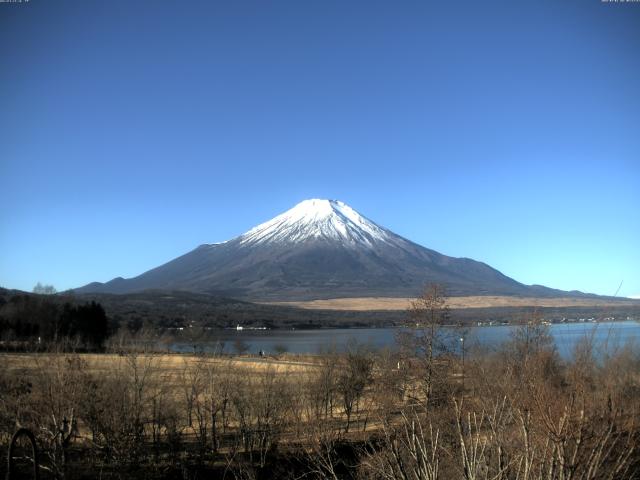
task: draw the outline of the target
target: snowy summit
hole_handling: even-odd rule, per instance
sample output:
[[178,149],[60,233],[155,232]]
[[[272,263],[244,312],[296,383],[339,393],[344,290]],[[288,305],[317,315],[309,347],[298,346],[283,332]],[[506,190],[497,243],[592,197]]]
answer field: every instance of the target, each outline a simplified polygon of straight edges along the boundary
[[310,199],[301,202],[282,214],[266,222],[255,227],[240,237],[241,244],[251,245],[280,243],[298,243],[314,240],[338,241],[345,244],[354,246],[358,245],[371,247],[378,243],[393,243],[394,235],[390,232],[364,217],[343,202],[335,200],[315,199]]

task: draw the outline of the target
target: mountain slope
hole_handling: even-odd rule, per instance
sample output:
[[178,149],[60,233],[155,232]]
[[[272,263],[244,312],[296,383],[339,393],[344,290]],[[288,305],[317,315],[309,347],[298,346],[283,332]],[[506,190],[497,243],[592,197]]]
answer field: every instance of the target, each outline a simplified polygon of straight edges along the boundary
[[227,295],[255,300],[281,300],[335,298],[359,296],[415,296],[426,282],[437,282],[445,284],[450,295],[506,295],[559,296],[567,293],[537,286],[525,286],[483,263],[469,259],[449,257],[416,244],[376,224],[340,201],[312,199],[304,201],[282,214],[227,242],[203,245],[180,257],[131,279],[118,278],[106,283],[92,283],[78,290],[82,292],[128,293],[150,289],[180,290]]

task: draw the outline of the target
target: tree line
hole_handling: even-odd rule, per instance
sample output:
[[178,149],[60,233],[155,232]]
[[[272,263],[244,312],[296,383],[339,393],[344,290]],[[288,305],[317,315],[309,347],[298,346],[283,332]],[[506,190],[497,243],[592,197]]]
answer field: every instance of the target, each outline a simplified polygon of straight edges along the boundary
[[12,341],[23,342],[19,345],[30,348],[25,342],[36,343],[56,343],[65,338],[75,338],[87,348],[99,349],[114,330],[116,326],[109,322],[104,309],[100,304],[93,301],[80,304],[51,296],[41,295],[18,294],[4,298],[0,298],[0,336],[5,344],[11,345]]

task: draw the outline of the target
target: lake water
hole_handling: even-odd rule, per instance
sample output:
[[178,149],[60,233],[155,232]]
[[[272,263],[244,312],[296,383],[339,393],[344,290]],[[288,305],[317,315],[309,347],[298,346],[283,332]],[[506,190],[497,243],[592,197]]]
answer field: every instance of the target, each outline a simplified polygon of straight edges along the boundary
[[[290,353],[315,354],[332,347],[342,352],[349,342],[354,340],[359,343],[368,345],[374,348],[393,348],[395,344],[395,335],[399,328],[359,328],[355,329],[280,330],[223,330],[210,332],[215,341],[199,343],[198,347],[206,351],[221,350],[230,353],[235,352],[234,344],[240,340],[248,346],[250,353],[256,353],[262,350],[267,353],[274,353],[280,345]],[[551,324],[549,328],[561,356],[570,357],[577,342],[587,336],[592,336],[596,345],[610,352],[630,342],[636,347],[640,348],[640,323],[633,321],[626,322],[576,323]],[[468,350],[478,345],[489,348],[496,347],[510,339],[514,326],[486,326],[466,328],[465,345]],[[170,346],[171,350],[178,352],[193,352],[193,344],[177,342]],[[451,335],[460,336],[459,332],[450,328]]]

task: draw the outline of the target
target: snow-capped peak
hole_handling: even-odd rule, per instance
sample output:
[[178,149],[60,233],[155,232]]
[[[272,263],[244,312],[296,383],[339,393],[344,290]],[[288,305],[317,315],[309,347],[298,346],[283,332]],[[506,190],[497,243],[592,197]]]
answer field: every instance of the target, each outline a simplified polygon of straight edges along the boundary
[[364,217],[344,203],[336,200],[310,199],[302,202],[280,215],[267,222],[259,225],[241,236],[240,240],[242,244],[277,243],[298,243],[310,240],[338,240],[347,245],[361,245],[372,246],[378,242],[389,242],[392,238],[393,234]]

